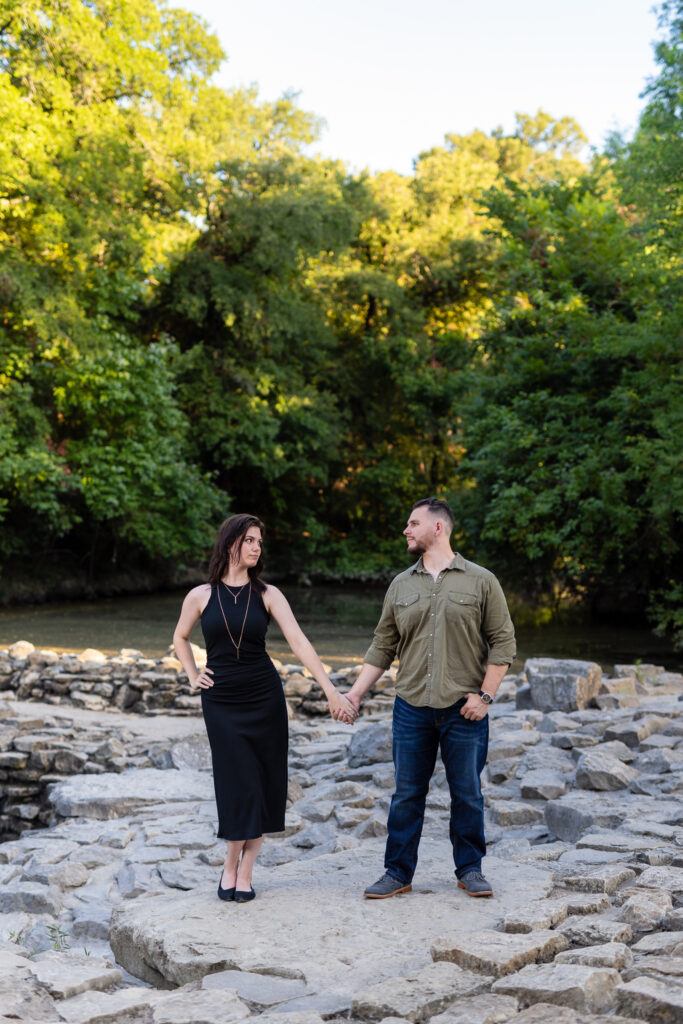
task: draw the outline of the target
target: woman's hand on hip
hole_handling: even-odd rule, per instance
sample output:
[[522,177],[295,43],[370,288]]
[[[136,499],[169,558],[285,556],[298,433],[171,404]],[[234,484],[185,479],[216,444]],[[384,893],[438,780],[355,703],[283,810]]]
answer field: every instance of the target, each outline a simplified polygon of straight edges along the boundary
[[214,685],[211,677],[213,674],[213,670],[204,667],[190,684],[191,690],[206,689],[210,688]]

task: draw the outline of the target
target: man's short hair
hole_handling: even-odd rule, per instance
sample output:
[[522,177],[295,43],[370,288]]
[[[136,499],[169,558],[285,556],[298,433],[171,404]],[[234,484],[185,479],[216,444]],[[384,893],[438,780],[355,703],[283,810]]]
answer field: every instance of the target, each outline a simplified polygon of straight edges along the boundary
[[425,507],[432,513],[447,522],[449,534],[453,530],[455,521],[452,509],[446,501],[432,496],[427,498],[421,499],[414,503],[413,510],[420,507]]

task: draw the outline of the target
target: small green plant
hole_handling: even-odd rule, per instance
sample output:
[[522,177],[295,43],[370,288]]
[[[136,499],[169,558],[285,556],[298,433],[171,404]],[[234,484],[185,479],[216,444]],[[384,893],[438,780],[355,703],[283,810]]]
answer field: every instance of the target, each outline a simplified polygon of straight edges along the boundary
[[46,929],[49,939],[52,944],[52,948],[56,951],[67,951],[70,947],[67,934],[58,924],[46,925]]

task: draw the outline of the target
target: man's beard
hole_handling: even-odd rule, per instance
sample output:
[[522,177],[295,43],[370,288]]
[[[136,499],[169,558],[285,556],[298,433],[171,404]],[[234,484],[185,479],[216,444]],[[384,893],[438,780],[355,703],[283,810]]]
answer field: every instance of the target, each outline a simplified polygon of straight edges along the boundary
[[412,542],[408,542],[407,550],[411,555],[415,554],[422,555],[426,552],[426,547],[422,544],[417,541],[413,540]]

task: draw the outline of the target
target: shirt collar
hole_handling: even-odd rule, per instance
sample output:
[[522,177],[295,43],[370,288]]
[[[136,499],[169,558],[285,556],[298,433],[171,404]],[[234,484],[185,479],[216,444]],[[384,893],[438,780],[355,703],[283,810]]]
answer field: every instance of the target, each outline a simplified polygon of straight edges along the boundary
[[[445,571],[455,570],[462,571],[466,571],[466,560],[457,552],[450,564],[447,566]],[[429,571],[424,568],[422,555],[414,565],[410,567],[409,571],[412,575],[417,572],[422,573],[426,573]]]

